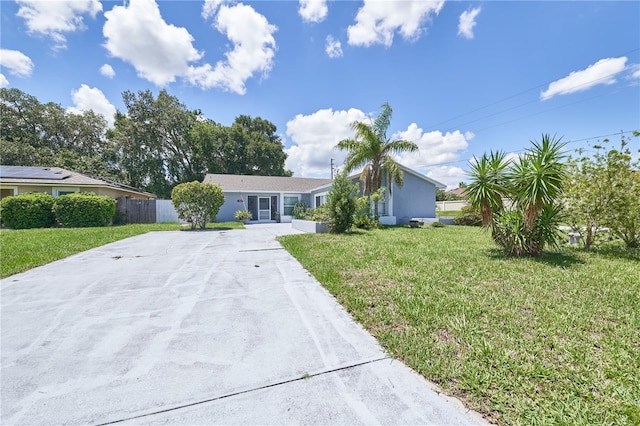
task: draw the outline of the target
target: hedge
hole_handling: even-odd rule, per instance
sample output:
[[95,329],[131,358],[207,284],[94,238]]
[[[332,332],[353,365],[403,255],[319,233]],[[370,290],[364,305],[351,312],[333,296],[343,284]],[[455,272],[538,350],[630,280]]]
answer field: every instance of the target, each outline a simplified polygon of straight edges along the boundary
[[27,193],[3,198],[0,203],[0,217],[5,227],[16,229],[42,228],[52,226],[55,222],[55,218],[52,209],[54,203],[54,199],[51,195],[44,193]]
[[74,193],[57,197],[54,202],[53,209],[57,222],[66,227],[96,227],[109,225],[116,211],[116,200],[107,196],[100,196],[89,193]]

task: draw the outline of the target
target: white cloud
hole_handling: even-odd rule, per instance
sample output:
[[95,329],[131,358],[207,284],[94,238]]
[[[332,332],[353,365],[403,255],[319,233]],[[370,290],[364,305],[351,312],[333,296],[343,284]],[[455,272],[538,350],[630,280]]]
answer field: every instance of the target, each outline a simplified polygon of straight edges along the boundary
[[54,1],[32,0],[17,0],[19,7],[17,15],[25,20],[26,25],[30,34],[35,33],[50,37],[54,41],[56,49],[61,49],[66,47],[66,38],[64,34],[84,29],[83,15],[88,15],[95,19],[96,14],[102,11],[102,4],[97,0],[70,0],[64,1],[58,0]]
[[174,82],[178,77],[184,78],[190,83],[205,89],[216,87],[242,94],[246,92],[245,82],[259,72],[265,76],[272,67],[276,46],[273,34],[277,29],[251,7],[242,4],[227,6],[228,1],[224,0],[206,1],[202,14],[206,17],[215,17],[214,25],[217,30],[226,35],[233,44],[233,49],[225,53],[226,59],[219,61],[213,68],[210,64],[196,65],[205,54],[196,50],[193,45],[193,38],[186,28],[167,24],[161,16],[157,3],[153,0],[138,0],[123,6],[115,6],[112,10],[105,13],[106,22],[102,31],[106,39],[105,46],[111,55],[132,64],[140,77],[161,86]]
[[304,22],[308,22],[317,23],[322,22],[326,18],[328,11],[326,0],[299,0],[300,7],[298,11]]
[[633,79],[640,79],[640,64],[635,64],[631,66],[630,67],[631,71],[631,75],[630,78]]
[[81,84],[80,88],[71,92],[73,102],[75,106],[67,108],[67,111],[76,114],[80,114],[85,111],[93,110],[95,113],[103,115],[107,121],[109,127],[113,127],[114,123],[114,115],[116,112],[116,108],[106,98],[102,91],[97,88],[91,88],[85,84]]
[[392,139],[402,139],[414,142],[418,145],[420,151],[413,153],[403,153],[396,156],[398,161],[410,168],[425,172],[424,171],[430,166],[459,160],[460,153],[468,147],[468,141],[472,139],[475,135],[470,132],[462,133],[458,131],[443,133],[439,131],[433,131],[425,133],[416,123],[412,123],[405,131],[398,132],[392,135]]
[[[355,136],[350,125],[355,121],[361,121],[371,118],[359,109],[352,108],[347,111],[343,110],[322,109],[308,115],[299,114],[287,123],[286,135],[295,143],[286,150],[287,154],[286,167],[294,172],[296,176],[327,177],[330,173],[330,159],[334,158],[337,167],[342,166],[346,153],[335,149],[336,144],[341,140]],[[459,168],[445,167],[452,170],[448,181],[443,176],[444,167],[431,167],[444,163],[459,160],[461,153],[468,147],[468,143],[474,136],[472,132],[463,133],[459,131],[443,133],[436,131],[426,133],[413,122],[406,130],[394,133],[391,138],[414,141],[420,149],[418,153],[404,153],[395,157],[398,161],[408,167],[424,173],[432,173],[435,179],[447,184],[456,185],[465,177]]]
[[340,40],[336,40],[330,35],[328,35],[326,39],[326,45],[325,50],[327,54],[330,58],[335,58],[342,57],[343,53]]
[[2,74],[0,74],[0,88],[4,88],[8,86],[9,86],[9,82],[6,77]]
[[34,65],[31,59],[20,51],[7,49],[0,49],[0,66],[8,69],[10,74],[22,77],[29,77],[32,73]]
[[109,64],[105,64],[101,66],[100,71],[101,75],[111,79],[112,78],[116,75],[114,70]]
[[330,177],[330,159],[334,158],[336,166],[340,167],[347,153],[334,149],[336,144],[341,140],[353,137],[353,132],[350,126],[355,121],[360,121],[368,117],[361,110],[353,109],[335,111],[328,109],[319,110],[309,115],[299,114],[287,123],[286,135],[296,144],[286,150],[288,157],[286,161],[286,167],[294,172],[294,176],[309,177]]
[[572,72],[567,76],[551,83],[545,91],[541,92],[540,96],[541,100],[546,100],[558,95],[568,94],[576,92],[584,91],[594,86],[602,84],[608,85],[616,83],[615,75],[625,70],[625,65],[628,57],[621,57],[617,58],[608,58],[600,60],[594,64],[590,65],[586,69]]
[[214,17],[218,10],[219,6],[225,3],[233,3],[235,0],[205,0],[204,3],[202,13],[203,18],[208,19]]
[[388,47],[392,45],[394,35],[397,30],[405,40],[415,40],[421,35],[425,23],[429,21],[432,15],[438,15],[444,4],[444,0],[432,1],[416,0],[394,1],[364,0],[364,4],[358,11],[355,24],[348,27],[348,41],[349,45],[368,46],[375,44],[382,44]]
[[480,12],[482,8],[478,7],[464,12],[459,16],[458,34],[468,39],[473,39],[474,37],[473,29],[476,24],[476,17]]
[[437,166],[429,169],[429,170],[426,174],[427,176],[440,182],[446,185],[448,189],[452,189],[457,188],[459,183],[469,179],[466,173],[462,168],[455,166]]
[[188,72],[188,78],[190,82],[204,88],[216,87],[242,94],[246,93],[245,81],[257,73],[267,75],[273,64],[273,59],[275,55],[276,43],[273,34],[277,31],[277,27],[269,23],[265,17],[257,12],[252,7],[242,4],[231,6],[221,5],[213,25],[233,43],[233,49],[225,54],[226,60],[220,61],[213,67],[208,64],[197,67],[191,67]]
[[185,76],[189,71],[189,63],[201,59],[202,54],[195,49],[192,44],[193,38],[186,29],[167,24],[162,18],[157,4],[152,0],[137,0],[129,3],[125,6],[116,6],[105,14],[106,21],[103,28],[103,34],[106,39],[105,47],[112,56],[119,58],[133,65],[139,76],[159,86],[163,86],[175,80],[176,76]]

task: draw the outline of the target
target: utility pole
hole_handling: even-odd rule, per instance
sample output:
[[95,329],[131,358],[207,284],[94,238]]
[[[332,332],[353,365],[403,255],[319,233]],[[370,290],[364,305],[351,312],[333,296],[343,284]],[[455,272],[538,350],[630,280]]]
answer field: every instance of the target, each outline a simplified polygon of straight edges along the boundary
[[332,180],[334,177],[334,160],[332,157],[330,160],[331,177]]

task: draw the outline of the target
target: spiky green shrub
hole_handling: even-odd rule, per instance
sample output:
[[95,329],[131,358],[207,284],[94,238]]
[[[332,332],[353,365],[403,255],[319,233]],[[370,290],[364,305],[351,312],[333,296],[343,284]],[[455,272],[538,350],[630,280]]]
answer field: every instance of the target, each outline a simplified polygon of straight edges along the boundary
[[0,203],[0,218],[4,226],[15,229],[45,228],[51,226],[55,223],[55,219],[52,209],[55,200],[51,195],[44,193],[29,193],[4,198]]
[[[470,172],[471,182],[467,187],[468,199],[472,207],[480,211],[483,226],[491,230],[493,239],[507,254],[519,256],[523,255],[540,256],[545,246],[555,246],[558,240],[557,229],[560,210],[558,201],[562,193],[564,181],[566,177],[566,166],[562,161],[564,157],[562,150],[566,144],[555,138],[544,134],[540,142],[532,141],[532,147],[516,161],[509,162],[503,152],[492,152],[470,162]],[[513,207],[506,210],[503,202],[505,198],[509,200]]]
[[100,196],[90,193],[74,193],[57,197],[53,204],[53,210],[57,222],[64,227],[93,227],[108,226],[115,214],[116,208],[116,202],[113,198],[106,196]]

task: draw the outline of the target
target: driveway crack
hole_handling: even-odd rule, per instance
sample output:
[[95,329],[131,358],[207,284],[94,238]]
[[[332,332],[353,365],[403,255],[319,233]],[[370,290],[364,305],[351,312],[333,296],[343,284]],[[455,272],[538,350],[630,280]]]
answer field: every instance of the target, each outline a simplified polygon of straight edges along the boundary
[[200,405],[236,396],[276,387],[300,381],[307,380],[314,377],[321,376],[370,364],[394,358],[389,356],[385,356],[330,369],[320,371],[313,373],[306,373],[302,376],[265,385],[239,391],[233,392],[215,397],[189,403],[180,405],[173,407],[119,419],[103,423],[96,424],[96,426],[103,426],[116,424],[164,413],[166,413]]

